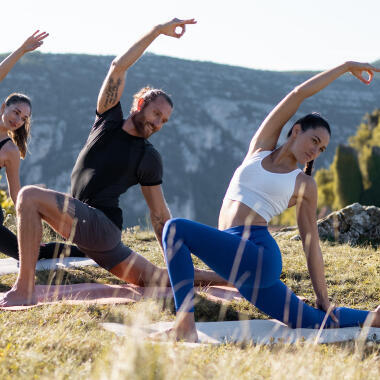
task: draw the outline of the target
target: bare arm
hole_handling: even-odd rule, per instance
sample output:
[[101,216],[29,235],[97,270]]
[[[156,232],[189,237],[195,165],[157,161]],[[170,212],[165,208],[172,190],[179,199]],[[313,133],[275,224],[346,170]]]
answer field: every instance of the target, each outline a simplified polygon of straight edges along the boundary
[[[110,68],[99,92],[97,104],[97,111],[102,114],[119,102],[123,92],[125,84],[126,71],[137,61],[148,47],[158,36],[162,34],[173,37],[180,38],[185,32],[186,24],[192,24],[196,23],[194,19],[186,20],[173,19],[172,21],[164,24],[157,25],[124,53],[115,58],[112,62]],[[177,27],[182,28],[180,33],[175,32]]]
[[[304,251],[306,256],[307,264],[314,291],[316,295],[316,302],[318,307],[327,312],[331,306],[328,296],[327,286],[325,278],[324,263],[322,253],[320,248],[316,214],[317,210],[317,187],[313,178],[305,175],[305,182],[302,183],[298,192],[297,202],[296,206],[297,210],[297,221]],[[331,315],[334,320],[335,316]]]
[[12,147],[14,148],[7,149],[7,157],[5,161],[6,173],[7,180],[8,184],[9,193],[14,204],[16,206],[17,197],[21,186],[20,183],[19,169],[20,165],[20,155],[19,151],[16,147]]
[[25,41],[17,50],[12,53],[5,59],[0,63],[0,81],[3,80],[19,59],[26,53],[35,50],[43,44],[43,40],[49,35],[44,32],[39,33],[38,29],[32,36],[28,37]]
[[[364,83],[369,84],[373,76],[373,72],[380,72],[380,70],[367,63],[347,62],[332,69],[318,74],[298,86],[285,97],[270,113],[263,122],[251,141],[248,153],[249,155],[258,150],[274,150],[283,127],[296,112],[303,101],[307,98],[319,92],[343,74],[347,72],[351,72],[356,77]],[[369,73],[369,78],[367,81],[363,76],[363,72]]]
[[157,239],[162,249],[162,234],[163,228],[167,220],[171,219],[171,215],[167,205],[160,185],[155,186],[141,186],[141,189],[148,206],[150,210],[150,216],[153,228]]

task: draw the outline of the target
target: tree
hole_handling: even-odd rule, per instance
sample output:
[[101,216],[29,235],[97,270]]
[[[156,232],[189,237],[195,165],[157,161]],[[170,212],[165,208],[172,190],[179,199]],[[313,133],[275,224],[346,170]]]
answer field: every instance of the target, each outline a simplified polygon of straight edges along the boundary
[[356,151],[354,148],[347,146],[339,145],[337,148],[333,163],[332,164],[332,170],[334,174],[334,186],[335,194],[334,207],[340,209],[352,203],[359,201],[363,190],[363,182]]
[[366,161],[367,171],[369,186],[363,193],[360,200],[362,204],[380,206],[380,147],[376,146],[373,146],[370,154]]

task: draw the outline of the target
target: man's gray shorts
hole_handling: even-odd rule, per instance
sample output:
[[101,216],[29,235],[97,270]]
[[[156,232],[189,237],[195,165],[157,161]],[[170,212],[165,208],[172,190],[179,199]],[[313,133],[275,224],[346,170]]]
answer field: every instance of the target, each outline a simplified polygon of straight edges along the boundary
[[105,269],[109,270],[130,256],[133,251],[121,243],[121,230],[101,211],[65,194],[60,193],[56,193],[57,205],[60,210],[67,213],[74,218],[72,241],[77,245],[79,249]]

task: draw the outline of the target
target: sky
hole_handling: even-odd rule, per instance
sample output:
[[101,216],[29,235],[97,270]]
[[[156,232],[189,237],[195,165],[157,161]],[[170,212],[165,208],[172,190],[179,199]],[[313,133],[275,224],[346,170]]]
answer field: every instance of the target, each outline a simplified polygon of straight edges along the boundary
[[194,18],[199,22],[195,25],[190,25],[181,40],[160,35],[147,50],[153,53],[194,60],[209,61],[258,69],[279,70],[321,70],[329,68],[349,60],[355,60],[371,62],[380,58],[380,1],[376,0],[204,0],[59,0],[3,0],[1,4],[0,28],[1,38],[0,52],[9,52],[18,47],[25,38],[37,29],[48,31],[50,35],[41,48],[41,52],[64,53],[82,53],[100,55],[116,55],[122,53],[155,25],[175,18]]

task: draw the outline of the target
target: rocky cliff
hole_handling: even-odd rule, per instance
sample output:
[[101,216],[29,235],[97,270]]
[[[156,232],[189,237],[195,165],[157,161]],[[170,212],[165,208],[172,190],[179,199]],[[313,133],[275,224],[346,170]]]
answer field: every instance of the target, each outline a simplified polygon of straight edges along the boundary
[[[197,62],[147,54],[128,72],[126,90],[122,100],[125,116],[131,104],[131,95],[146,84],[165,89],[173,97],[175,108],[171,119],[161,132],[151,138],[152,142],[162,154],[165,168],[163,189],[173,215],[188,217],[212,225],[216,224],[219,207],[231,175],[246,153],[251,137],[267,114],[286,93],[313,74],[309,72],[277,72],[254,70],[205,62]],[[65,55],[35,53],[24,57],[0,85],[0,97],[3,98],[12,91],[21,91],[30,95],[33,102],[33,121],[30,153],[21,165],[22,184],[44,183],[50,188],[62,191],[69,191],[71,169],[78,153],[85,141],[94,118],[97,94],[113,57],[64,54]],[[306,113],[313,111],[321,112],[331,123],[333,132],[332,140],[327,152],[319,159],[318,166],[327,166],[331,161],[337,144],[346,142],[348,137],[354,133],[364,114],[380,106],[379,94],[380,82],[376,81],[370,86],[365,86],[347,74],[312,98],[306,101],[292,121]],[[146,222],[147,210],[139,189],[135,188],[122,198],[126,226]]]

